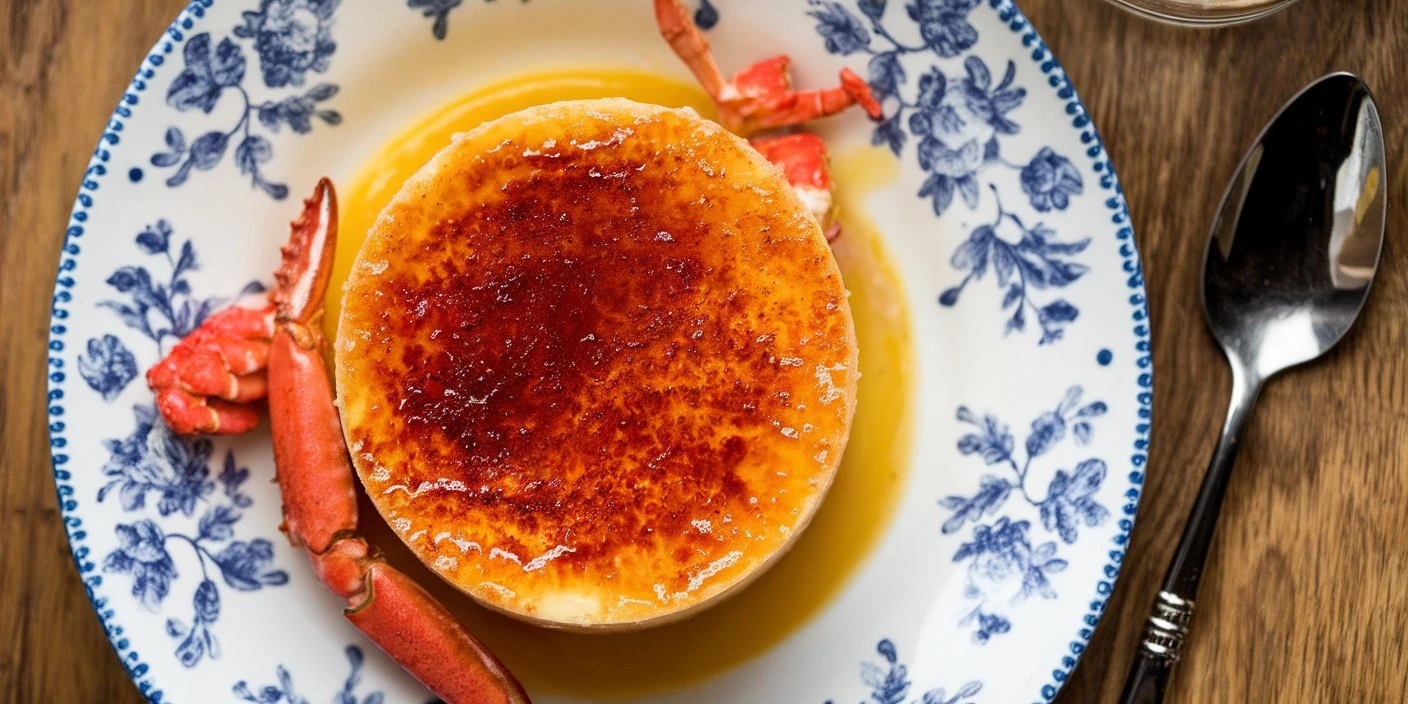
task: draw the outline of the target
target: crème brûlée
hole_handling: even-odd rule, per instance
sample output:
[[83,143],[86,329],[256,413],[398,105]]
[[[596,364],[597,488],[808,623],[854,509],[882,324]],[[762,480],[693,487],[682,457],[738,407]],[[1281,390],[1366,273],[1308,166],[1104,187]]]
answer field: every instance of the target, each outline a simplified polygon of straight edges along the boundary
[[677,619],[716,601],[755,578],[787,549],[814,515],[839,465],[855,407],[857,347],[846,291],[820,227],[778,171],[740,138],[691,112],[612,99],[556,103],[516,112],[459,135],[408,181],[375,222],[348,278],[335,347],[336,382],[346,438],[361,480],[380,512],[420,559],[448,581],[487,606],[535,623],[572,629],[630,629]]

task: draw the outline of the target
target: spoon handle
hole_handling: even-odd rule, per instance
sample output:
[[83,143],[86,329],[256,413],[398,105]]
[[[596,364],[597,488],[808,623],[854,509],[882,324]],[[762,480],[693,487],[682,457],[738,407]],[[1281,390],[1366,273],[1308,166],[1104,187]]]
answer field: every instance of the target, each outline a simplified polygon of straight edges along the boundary
[[1156,704],[1162,702],[1173,666],[1178,660],[1189,629],[1196,595],[1244,427],[1251,414],[1263,380],[1232,358],[1233,378],[1232,400],[1223,430],[1193,507],[1147,622],[1120,700],[1120,704]]

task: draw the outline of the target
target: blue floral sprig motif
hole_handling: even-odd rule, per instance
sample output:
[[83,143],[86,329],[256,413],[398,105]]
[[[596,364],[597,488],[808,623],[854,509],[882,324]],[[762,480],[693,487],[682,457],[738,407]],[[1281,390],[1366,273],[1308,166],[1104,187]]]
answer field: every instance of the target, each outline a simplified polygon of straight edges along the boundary
[[[186,275],[200,268],[193,241],[187,238],[178,248],[174,246],[172,225],[163,218],[136,234],[136,246],[147,255],[160,258],[170,270],[165,281],[158,280],[148,268],[140,266],[122,266],[106,279],[107,283],[128,300],[106,300],[97,304],[115,312],[125,324],[157,343],[159,352],[166,340],[177,340],[188,335],[203,323],[207,316],[230,299],[222,297],[197,298]],[[255,279],[244,286],[238,295],[264,292],[265,286]]]
[[208,31],[190,36],[183,49],[184,68],[168,89],[166,102],[180,112],[197,111],[210,115],[223,95],[234,92],[243,103],[237,120],[230,129],[207,131],[189,142],[180,127],[168,127],[165,136],[167,150],[151,155],[152,166],[176,169],[165,181],[171,188],[185,183],[193,170],[208,171],[218,165],[233,144],[234,161],[241,173],[249,177],[251,184],[278,200],[288,196],[287,185],[267,180],[261,167],[273,159],[274,147],[269,138],[254,131],[256,123],[274,134],[285,126],[299,134],[311,132],[315,118],[329,125],[341,124],[341,113],[319,105],[337,94],[338,86],[326,82],[302,91],[256,103],[243,85],[247,70],[244,48],[236,39],[251,42],[259,60],[262,79],[266,88],[279,89],[304,86],[308,73],[326,73],[337,45],[331,38],[332,18],[340,0],[262,0],[259,10],[242,13],[243,24],[233,29],[234,40],[226,36],[216,43]]
[[[407,0],[406,4],[409,9],[420,10],[425,17],[433,19],[432,33],[436,40],[443,40],[447,37],[449,13],[460,6],[464,0]],[[485,2],[493,2],[493,0],[485,0]],[[529,0],[521,0],[523,4]]]
[[[285,666],[280,665],[276,667],[277,683],[252,688],[247,681],[242,680],[234,685],[233,692],[241,701],[252,702],[259,704],[310,704],[309,700],[299,695],[295,691],[291,674]],[[384,700],[383,692],[375,691],[362,695],[357,694],[365,658],[360,647],[353,645],[347,645],[344,651],[350,663],[350,672],[341,689],[333,694],[330,700],[331,704],[382,704]]]
[[[220,297],[199,298],[194,296],[188,275],[200,268],[193,242],[188,239],[178,247],[173,242],[173,228],[167,220],[160,219],[153,225],[149,225],[136,235],[135,243],[142,252],[157,259],[170,270],[163,280],[145,266],[121,266],[105,281],[126,299],[108,299],[97,304],[112,311],[128,326],[140,332],[156,344],[158,353],[164,352],[163,343],[169,340],[178,340],[194,331],[210,313],[227,301]],[[105,335],[88,341],[86,353],[79,356],[78,369],[84,380],[108,402],[113,401],[137,375],[137,363],[134,355],[117,336]],[[253,280],[242,289],[241,295],[264,291],[263,284]]]
[[[908,700],[909,690],[912,684],[908,677],[907,668],[899,659],[897,650],[893,642],[888,639],[882,639],[877,643],[876,650],[884,659],[885,665],[879,665],[869,662],[862,663],[861,679],[872,691],[867,701],[860,704],[948,704],[972,704],[970,699],[982,690],[982,682],[969,681],[950,696],[943,687],[924,692],[919,699]],[[830,700],[825,704],[835,704]]]
[[[219,643],[212,630],[222,611],[219,579],[228,587],[242,592],[288,583],[288,573],[272,568],[273,544],[267,539],[235,540],[235,527],[242,517],[240,510],[253,502],[242,490],[250,470],[238,466],[232,452],[226,452],[220,474],[211,478],[208,461],[213,449],[210,440],[181,438],[168,430],[150,406],[136,406],[134,412],[138,427],[127,438],[104,441],[111,455],[103,471],[110,479],[98,492],[99,503],[115,492],[123,511],[131,513],[148,509],[148,498],[155,498],[156,514],[163,519],[175,516],[193,517],[204,504],[194,534],[171,530],[149,517],[115,525],[118,547],[104,558],[104,571],[132,576],[132,594],[148,610],[157,613],[179,575],[167,546],[185,543],[196,555],[201,577],[192,594],[192,623],[168,617],[165,630],[177,643],[175,654],[184,667],[193,667],[205,657],[219,658]],[[221,489],[218,500],[211,499],[217,488]]]
[[407,0],[407,7],[414,10],[420,10],[425,17],[433,19],[432,33],[436,40],[445,40],[448,30],[448,16],[450,11],[460,6],[463,0]]
[[137,374],[137,364],[134,356],[115,335],[106,334],[98,338],[89,339],[85,354],[81,354],[78,359],[78,369],[80,374],[90,387],[102,395],[104,401],[112,402]]
[[967,18],[980,0],[910,0],[904,5],[908,18],[917,25],[918,44],[907,44],[894,36],[882,21],[887,8],[887,0],[857,0],[856,5],[864,21],[836,0],[809,0],[817,29],[830,53],[841,55],[869,54],[868,81],[885,114],[872,137],[872,144],[885,146],[900,157],[911,135],[917,138],[916,157],[920,168],[928,174],[917,195],[929,199],[936,216],[944,213],[958,194],[970,209],[978,207],[981,193],[978,175],[994,165],[1019,170],[1024,190],[1037,211],[1062,210],[1084,189],[1080,173],[1068,159],[1043,146],[1027,164],[1012,163],[1002,156],[1002,138],[1019,133],[1021,128],[1009,115],[1024,103],[1027,89],[1016,85],[1016,63],[1009,61],[1000,80],[995,80],[989,67],[979,56],[968,56],[963,62],[965,76],[947,76],[932,64],[920,74],[912,91],[903,58],[910,55],[928,55],[950,60],[973,48],[979,35]]
[[[165,630],[177,642],[175,654],[184,667],[193,667],[207,657],[218,658],[221,646],[212,629],[221,614],[221,581],[231,589],[251,591],[288,582],[288,573],[272,568],[273,544],[267,539],[234,540],[235,527],[253,500],[241,489],[251,473],[238,465],[232,452],[226,452],[220,472],[212,478],[209,464],[214,446],[208,438],[180,438],[160,422],[152,405],[134,406],[135,430],[125,438],[104,440],[110,456],[102,471],[108,480],[97,493],[99,503],[115,495],[124,512],[148,515],[114,527],[119,545],[103,561],[104,571],[131,576],[133,594],[147,610],[158,612],[179,574],[167,546],[184,542],[195,554],[202,578],[193,589],[191,623],[168,617]],[[191,239],[176,247],[173,227],[163,219],[136,234],[135,244],[142,252],[163,262],[170,272],[162,281],[145,266],[121,266],[106,280],[125,300],[104,300],[97,305],[115,312],[124,323],[153,342],[159,355],[165,351],[163,342],[180,339],[195,330],[224,299],[195,297],[188,275],[200,267]],[[79,357],[79,369],[86,381],[110,403],[137,374],[136,358],[115,335],[89,340],[87,354]],[[194,519],[204,505],[193,531],[172,530],[170,522],[181,518]],[[246,285],[242,294],[265,290],[258,281]]]
[[[1095,528],[1109,518],[1109,511],[1093,498],[1107,476],[1106,462],[1096,458],[1084,459],[1071,471],[1057,469],[1050,480],[1044,498],[1034,498],[1028,487],[1033,463],[1069,436],[1082,447],[1093,439],[1092,420],[1107,413],[1107,405],[1099,400],[1081,405],[1082,387],[1071,386],[1055,409],[1042,413],[1033,421],[1019,451],[1009,427],[990,414],[980,417],[965,406],[958,407],[957,419],[975,429],[960,438],[957,445],[960,454],[980,457],[987,466],[1010,468],[1010,476],[984,474],[974,495],[948,496],[939,503],[953,513],[940,528],[944,534],[953,534],[969,523],[974,524],[972,540],[962,543],[952,558],[955,563],[968,562],[966,596],[979,602],[958,623],[974,627],[973,639],[984,644],[992,637],[1010,631],[1013,624],[996,609],[1031,597],[1056,598],[1049,576],[1065,569],[1067,562],[1059,557],[1056,540],[1035,544],[1029,535],[1033,521],[1015,518],[1010,512],[997,515],[1013,494],[1020,496],[1045,530],[1056,534],[1067,545],[1079,540],[1079,524]],[[986,516],[998,517],[990,524],[981,523]]]
[[937,301],[946,308],[956,305],[962,292],[970,282],[982,279],[990,269],[994,272],[997,286],[1003,293],[1001,309],[1012,311],[1005,326],[1005,333],[1026,329],[1029,312],[1034,313],[1042,333],[1038,344],[1048,344],[1061,340],[1066,325],[1076,320],[1080,310],[1064,298],[1056,298],[1040,305],[1032,298],[1031,289],[1046,290],[1066,287],[1088,272],[1088,267],[1069,258],[1084,251],[1091,242],[1090,238],[1072,242],[1059,242],[1055,231],[1040,222],[1028,227],[1019,216],[1003,209],[1001,201],[993,188],[997,207],[997,218],[991,223],[978,226],[955,251],[950,262],[955,269],[966,272],[960,283],[942,292]]

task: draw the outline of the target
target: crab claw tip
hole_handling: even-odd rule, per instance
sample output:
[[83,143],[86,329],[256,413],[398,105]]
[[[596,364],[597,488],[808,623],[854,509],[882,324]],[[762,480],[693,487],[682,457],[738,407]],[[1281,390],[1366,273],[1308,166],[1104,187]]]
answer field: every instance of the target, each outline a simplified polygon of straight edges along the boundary
[[842,68],[840,75],[842,85],[845,90],[862,108],[872,120],[880,120],[883,116],[883,111],[879,102],[874,96],[869,85],[857,74],[849,68]]
[[278,287],[274,294],[280,320],[306,320],[317,311],[330,275],[337,228],[337,209],[335,192],[330,180],[325,177],[319,180],[311,198],[304,201],[304,208],[299,218],[292,223],[288,244],[281,249],[282,261],[275,274]]

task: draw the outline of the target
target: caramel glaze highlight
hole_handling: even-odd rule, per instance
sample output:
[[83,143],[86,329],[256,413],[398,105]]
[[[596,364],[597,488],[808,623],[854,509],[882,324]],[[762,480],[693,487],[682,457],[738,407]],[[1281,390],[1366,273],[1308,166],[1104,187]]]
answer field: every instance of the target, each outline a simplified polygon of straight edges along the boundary
[[840,460],[854,408],[857,348],[850,313],[834,259],[815,223],[774,169],[738,138],[690,113],[605,99],[543,106],[491,122],[458,139],[411,179],[378,219],[349,277],[337,345],[337,376],[349,444],[370,497],[412,550],[443,577],[492,607],[547,624],[571,627],[634,626],[666,620],[748,581],[785,548],[810,519]]

